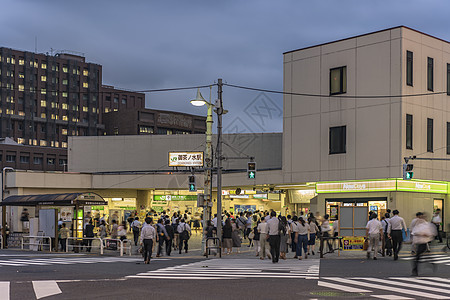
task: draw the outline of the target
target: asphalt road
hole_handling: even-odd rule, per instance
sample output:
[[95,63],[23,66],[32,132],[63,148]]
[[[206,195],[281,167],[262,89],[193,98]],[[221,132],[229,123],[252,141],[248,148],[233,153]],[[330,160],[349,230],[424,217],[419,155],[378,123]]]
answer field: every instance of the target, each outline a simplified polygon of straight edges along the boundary
[[290,258],[275,265],[269,260],[259,260],[250,251],[239,254],[233,254],[220,259],[206,259],[197,252],[155,259],[148,265],[142,263],[142,259],[137,256],[113,256],[50,254],[2,250],[0,254],[0,299],[147,299],[151,298],[166,299],[226,299],[235,298],[244,299],[392,299],[396,296],[405,299],[450,299],[450,253],[433,253],[427,257],[428,263],[421,264],[420,277],[411,277],[411,262],[405,254],[399,261],[393,261],[391,257],[380,258],[376,261],[364,259],[364,255],[345,257],[327,257],[318,260],[317,255],[301,261]]

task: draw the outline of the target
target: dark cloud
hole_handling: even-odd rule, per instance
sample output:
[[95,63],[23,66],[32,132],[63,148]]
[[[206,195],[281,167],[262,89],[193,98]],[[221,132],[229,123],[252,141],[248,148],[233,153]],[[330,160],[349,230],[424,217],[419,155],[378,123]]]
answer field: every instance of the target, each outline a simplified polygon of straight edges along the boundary
[[[34,51],[36,36],[39,53],[54,50],[72,50],[84,53],[87,60],[103,65],[103,83],[129,89],[139,90],[210,84],[220,78],[229,83],[278,90],[282,90],[282,53],[287,51],[400,25],[405,25],[446,40],[450,39],[448,11],[450,4],[446,1],[415,0],[379,1],[362,1],[358,0],[338,1],[333,0],[313,1],[286,0],[210,1],[137,1],[86,0],[70,1],[55,1],[51,0],[31,1],[4,0],[0,13],[0,40],[2,46],[25,50]],[[224,127],[238,120],[240,124],[246,123],[247,131],[282,131],[282,117],[267,119],[262,129],[243,111],[260,93],[224,88],[225,107],[230,111],[224,118]],[[148,107],[200,114],[206,114],[206,109],[192,107],[187,101],[195,96],[195,91],[147,94]],[[265,94],[278,106],[282,108],[282,96]],[[209,89],[202,89],[204,96],[209,98]]]

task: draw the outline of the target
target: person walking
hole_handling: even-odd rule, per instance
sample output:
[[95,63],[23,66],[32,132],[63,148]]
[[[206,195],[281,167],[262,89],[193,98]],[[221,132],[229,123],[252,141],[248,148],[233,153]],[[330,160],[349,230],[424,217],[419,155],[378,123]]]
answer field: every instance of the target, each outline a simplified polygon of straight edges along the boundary
[[85,242],[86,250],[87,252],[91,252],[92,244],[94,236],[94,226],[91,219],[89,221],[88,225],[87,223],[84,229],[84,235],[86,238]]
[[155,229],[152,225],[153,218],[149,217],[145,217],[145,223],[141,230],[140,243],[141,246],[143,246],[144,256],[144,262],[145,264],[149,264],[152,256],[153,245],[154,241],[158,241],[158,237]]
[[273,263],[278,263],[280,255],[280,228],[279,223],[280,223],[277,217],[276,216],[276,212],[272,210],[271,214],[271,218],[267,223],[269,237],[268,238],[272,260]]
[[387,213],[385,213],[385,215],[382,219],[381,221],[383,230],[383,235],[382,252],[382,256],[388,255],[386,256],[392,256],[392,241],[390,237],[388,236],[389,220],[389,214]]
[[298,227],[300,224],[298,220],[298,217],[294,215],[292,219],[291,226],[291,234],[292,246],[292,250],[295,254],[294,259],[298,258],[297,251],[297,242],[296,235],[298,235],[298,231],[299,229]]
[[381,222],[377,219],[377,215],[378,214],[374,213],[372,215],[372,219],[368,221],[367,225],[366,226],[366,236],[369,240],[369,246],[367,250],[367,258],[370,259],[370,254],[371,250],[374,251],[373,259],[377,261],[377,255],[378,251],[379,243],[381,239],[381,235],[383,231]]
[[180,223],[180,219],[178,218],[177,218],[173,221],[176,223],[172,223],[172,227],[174,228],[174,241],[173,246],[175,251],[180,248],[180,236],[178,232],[178,227]]
[[116,220],[114,218],[112,221],[111,234],[111,238],[113,239],[117,239],[118,237],[118,225]]
[[297,247],[296,250],[296,255],[300,261],[301,259],[302,261],[302,249],[303,249],[305,257],[306,260],[307,258],[307,250],[308,242],[310,238],[310,225],[305,222],[304,218],[299,218],[299,222],[300,224],[298,225],[296,234],[295,239]]
[[[427,248],[427,244],[434,239],[437,234],[437,230],[435,225],[427,222],[423,213],[418,216],[419,219],[413,229],[411,234],[414,238],[415,243],[416,247],[416,253],[414,261],[413,260],[412,276],[418,276],[418,268],[422,254],[426,252]],[[432,264],[434,270],[435,266],[436,265]]]
[[163,224],[164,220],[165,219],[161,218],[157,220],[156,228],[158,236],[158,248],[157,252],[156,257],[160,257],[162,254],[162,250],[164,246],[164,244],[169,237],[165,227]]
[[166,239],[166,253],[169,257],[170,256],[172,248],[172,242],[174,239],[174,230],[169,219],[166,219],[165,224],[165,228],[168,235],[168,239]]
[[432,218],[432,220],[431,222],[435,225],[437,234],[435,238],[439,240],[439,243],[442,243],[442,237],[440,233],[440,228],[442,220],[441,216],[440,218],[440,213],[441,211],[438,207],[435,212]]
[[139,217],[136,216],[134,220],[131,224],[135,246],[137,246],[138,241],[139,239],[140,229],[142,224],[141,223],[139,220]]
[[66,252],[66,246],[67,240],[70,234],[70,232],[68,228],[66,228],[66,224],[64,222],[60,230],[60,242],[62,250],[62,252]]
[[405,235],[408,236],[406,224],[403,218],[399,216],[399,210],[395,210],[391,213],[393,213],[393,217],[389,220],[388,236],[392,238],[393,246],[393,248],[394,260],[398,260],[398,255],[401,249],[403,240],[402,229],[405,231]]
[[179,248],[179,254],[181,254],[183,246],[183,242],[184,243],[184,247],[185,253],[188,253],[188,241],[190,237],[191,233],[191,229],[189,225],[190,224],[185,223],[185,219],[181,219],[179,224],[177,230],[179,234],[180,239]]
[[286,216],[282,216],[280,220],[280,221],[282,228],[280,231],[280,258],[284,260],[286,260],[286,254],[288,251],[288,240],[290,236],[290,228],[288,224]]
[[315,256],[315,245],[316,235],[319,230],[319,229],[316,223],[315,219],[311,218],[308,218],[308,223],[310,232],[308,242],[308,248],[307,246],[308,251],[308,255],[310,255],[311,252],[313,256],[314,254]]
[[237,253],[240,253],[240,249],[242,245],[241,236],[242,231],[241,228],[238,227],[236,222],[233,220],[231,220],[232,230],[232,235],[233,247],[237,248]]
[[260,242],[260,234],[258,230],[258,226],[260,223],[260,221],[257,221],[256,224],[252,230],[253,230],[254,235],[253,239],[255,250],[256,256],[259,256],[259,252],[261,251]]
[[232,234],[233,230],[230,218],[229,218],[225,220],[225,225],[223,226],[222,233],[223,249],[225,253],[225,250],[227,255],[228,255],[232,253],[232,245],[233,247]]
[[[322,237],[326,239],[328,247],[328,252],[333,253],[334,251],[330,239],[328,239],[330,236],[331,228],[329,222],[329,216],[330,215],[326,214],[323,216],[323,220],[321,226],[320,225],[321,233]],[[321,242],[321,246],[323,245]],[[319,219],[318,216],[317,219]]]
[[270,250],[268,248],[268,240],[267,242],[268,236],[268,230],[267,223],[265,219],[265,217],[261,217],[261,221],[257,227],[258,231],[260,235],[260,250],[259,252],[261,261],[262,260],[264,260],[267,250],[267,255],[270,260],[271,256],[269,254]]
[[102,240],[105,239],[108,233],[107,226],[106,227],[106,222],[104,219],[100,221],[99,231],[100,233],[100,237]]
[[127,228],[126,221],[122,221],[121,225],[118,226],[117,231],[117,235],[120,240],[125,243],[125,241],[127,238]]

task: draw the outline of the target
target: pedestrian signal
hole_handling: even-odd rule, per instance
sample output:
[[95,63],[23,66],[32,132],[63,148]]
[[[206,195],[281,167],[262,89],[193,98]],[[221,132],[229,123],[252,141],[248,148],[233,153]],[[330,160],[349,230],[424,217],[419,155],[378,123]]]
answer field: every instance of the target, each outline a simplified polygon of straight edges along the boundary
[[189,176],[188,181],[188,189],[190,192],[194,192],[197,191],[196,184],[196,179],[194,175],[190,175],[192,176]]
[[403,164],[403,180],[411,180],[413,177],[413,164]]
[[248,162],[247,167],[247,175],[248,179],[255,179],[256,177],[256,162]]

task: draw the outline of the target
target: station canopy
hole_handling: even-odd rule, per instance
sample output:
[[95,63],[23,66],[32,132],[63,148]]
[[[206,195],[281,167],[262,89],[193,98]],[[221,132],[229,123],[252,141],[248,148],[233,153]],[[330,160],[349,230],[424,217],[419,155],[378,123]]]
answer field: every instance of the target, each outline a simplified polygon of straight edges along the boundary
[[41,205],[64,206],[73,206],[77,205],[80,206],[103,205],[107,205],[107,201],[106,201],[99,195],[95,193],[66,193],[62,194],[50,194],[28,195],[16,195],[10,196],[4,199],[1,203],[2,206],[34,206]]

